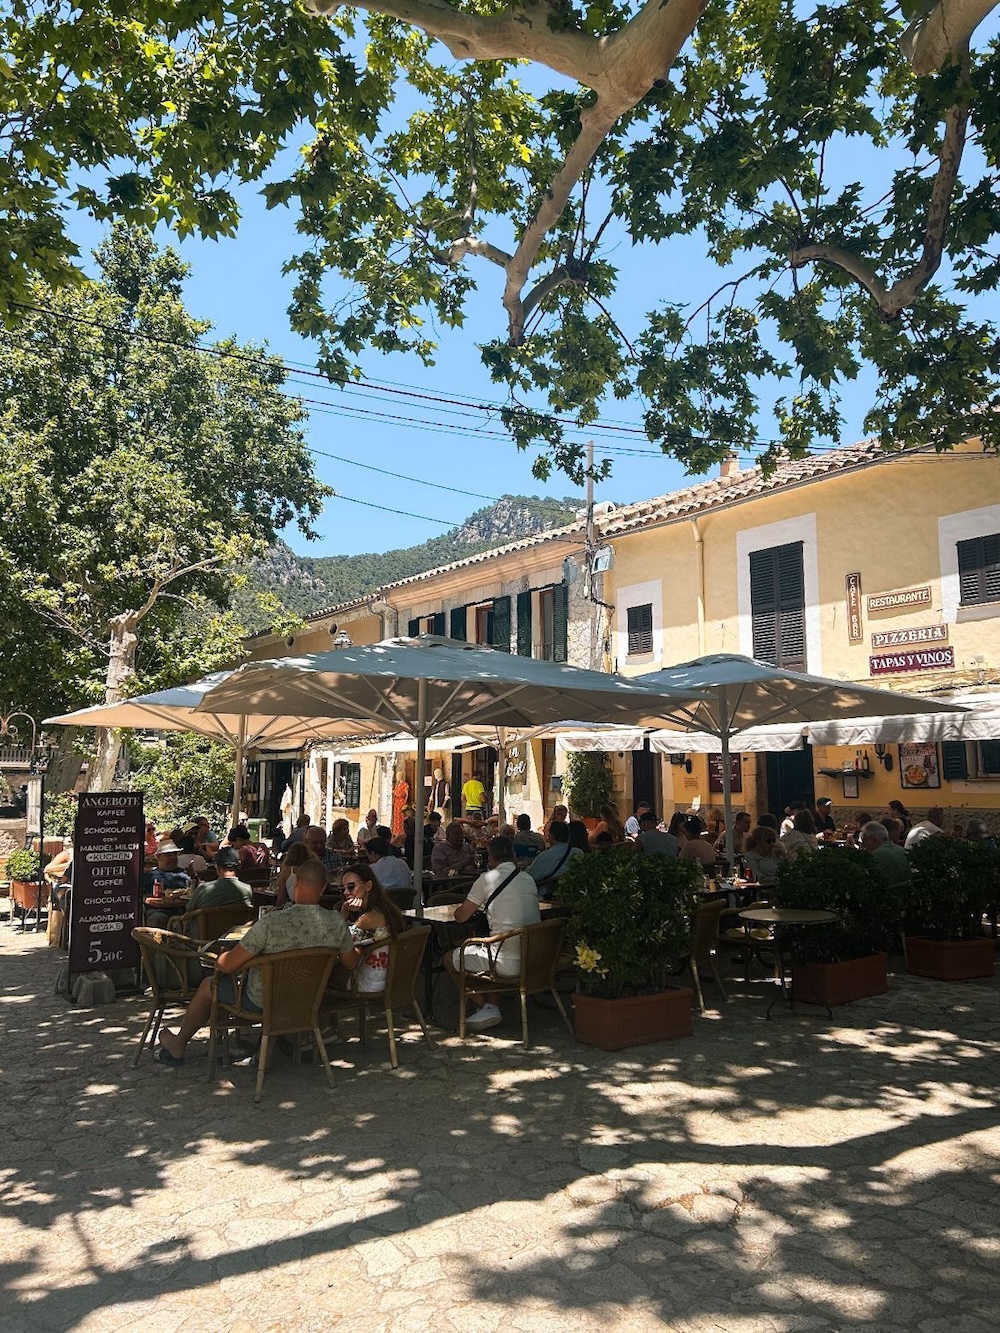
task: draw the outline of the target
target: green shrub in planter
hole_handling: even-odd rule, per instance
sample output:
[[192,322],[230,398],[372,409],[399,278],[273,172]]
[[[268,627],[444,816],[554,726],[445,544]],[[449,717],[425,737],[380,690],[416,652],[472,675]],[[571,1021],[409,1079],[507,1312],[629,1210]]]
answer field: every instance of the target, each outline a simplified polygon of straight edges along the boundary
[[46,795],[45,808],[45,837],[72,837],[74,828],[78,805],[77,792],[66,792],[50,798]]
[[570,909],[566,938],[576,949],[581,991],[609,999],[657,993],[666,988],[668,976],[678,970],[690,951],[691,920],[697,905],[702,873],[699,863],[675,858],[641,856],[627,848],[607,853],[595,853],[574,860],[559,881],[559,901]]
[[898,944],[908,886],[890,886],[878,862],[865,853],[846,849],[825,848],[809,853],[803,853],[780,867],[773,898],[776,907],[827,910],[837,913],[839,922],[793,932],[796,962],[839,962],[889,951]]
[[601,753],[569,753],[564,778],[564,793],[572,814],[579,818],[599,818],[603,806],[613,804],[614,787],[612,773]]
[[36,879],[40,866],[40,857],[38,853],[30,850],[18,850],[8,856],[5,863],[4,876],[7,880],[13,881],[30,882]]
[[933,835],[918,843],[909,853],[913,874],[906,911],[906,933],[936,939],[959,940],[980,937],[982,914],[997,903],[997,881],[1000,874],[1000,851],[986,844]]

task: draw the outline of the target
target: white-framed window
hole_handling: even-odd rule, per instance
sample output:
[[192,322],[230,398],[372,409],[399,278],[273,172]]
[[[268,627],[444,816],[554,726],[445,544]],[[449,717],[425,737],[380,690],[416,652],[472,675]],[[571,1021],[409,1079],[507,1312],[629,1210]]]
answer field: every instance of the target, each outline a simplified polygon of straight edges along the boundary
[[651,580],[645,583],[621,587],[616,593],[616,618],[615,647],[618,663],[651,666],[663,661],[663,593],[661,580]]
[[[1000,587],[997,583],[998,575],[989,568],[995,556],[991,543],[1000,533],[1000,503],[981,508],[943,516],[938,520],[942,621],[948,623],[1000,616]],[[977,569],[981,580],[977,588]],[[963,563],[966,567],[963,578]]]
[[[794,518],[739,531],[736,539],[739,653],[754,657],[754,600],[752,588],[751,559],[755,554],[785,548],[801,547],[801,594],[789,584],[789,591],[795,591],[797,604],[801,605],[801,636],[804,646],[804,670],[822,675],[822,656],[816,513],[807,513]],[[758,624],[758,644],[761,637]],[[760,560],[754,560],[755,568]],[[788,602],[791,611],[791,597]]]

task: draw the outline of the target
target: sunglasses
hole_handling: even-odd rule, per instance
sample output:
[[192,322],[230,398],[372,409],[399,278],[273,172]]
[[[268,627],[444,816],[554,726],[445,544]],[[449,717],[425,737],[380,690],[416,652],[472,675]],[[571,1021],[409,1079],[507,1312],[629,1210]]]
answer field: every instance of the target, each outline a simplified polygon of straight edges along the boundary
[[368,887],[361,881],[355,880],[342,880],[341,888],[350,892],[360,892],[364,887]]

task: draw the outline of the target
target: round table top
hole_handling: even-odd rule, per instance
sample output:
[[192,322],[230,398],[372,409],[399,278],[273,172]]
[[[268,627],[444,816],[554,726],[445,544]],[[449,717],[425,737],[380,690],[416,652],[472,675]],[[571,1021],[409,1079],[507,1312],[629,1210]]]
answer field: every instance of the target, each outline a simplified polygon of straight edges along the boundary
[[785,925],[790,926],[831,923],[840,919],[836,913],[821,909],[763,908],[750,908],[739,913],[742,920],[769,925]]

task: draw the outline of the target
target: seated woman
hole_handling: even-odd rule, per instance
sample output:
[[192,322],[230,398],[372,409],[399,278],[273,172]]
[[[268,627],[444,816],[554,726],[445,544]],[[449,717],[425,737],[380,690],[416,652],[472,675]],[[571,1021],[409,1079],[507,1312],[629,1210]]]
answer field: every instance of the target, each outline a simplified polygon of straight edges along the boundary
[[568,824],[568,837],[569,845],[578,849],[583,853],[588,854],[593,851],[589,839],[587,827],[581,820],[571,820]]
[[608,804],[601,807],[599,822],[591,834],[589,839],[592,846],[597,847],[606,847],[623,844],[626,840],[624,827],[617,810],[612,806]]
[[685,840],[681,846],[679,854],[680,858],[694,860],[700,863],[706,871],[714,869],[716,861],[716,853],[713,844],[702,836],[703,827],[702,822],[697,815],[691,815],[685,819],[683,826]]
[[801,852],[815,850],[818,846],[815,823],[809,810],[804,808],[794,812],[792,829],[781,836],[780,841],[787,856],[794,860]]
[[282,859],[278,879],[276,906],[280,908],[295,901],[295,893],[296,873],[305,862],[318,859],[304,843],[295,843],[285,854]]
[[[405,928],[405,922],[398,908],[381,886],[369,865],[357,865],[345,870],[342,881],[345,898],[340,910],[348,921],[358,958],[356,969],[357,991],[361,994],[381,993],[385,989],[391,944]],[[331,985],[345,990],[350,984],[349,969],[340,963],[331,975]],[[366,942],[374,940],[374,947]]]
[[343,855],[353,856],[355,852],[355,845],[351,837],[349,821],[345,818],[339,818],[333,821],[330,833],[327,839],[327,848]]
[[785,850],[779,841],[776,830],[766,826],[759,825],[749,834],[744,847],[743,858],[756,883],[763,887],[773,887],[776,881],[777,871],[787,858]]

